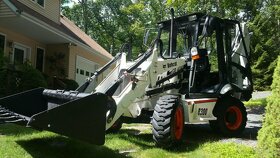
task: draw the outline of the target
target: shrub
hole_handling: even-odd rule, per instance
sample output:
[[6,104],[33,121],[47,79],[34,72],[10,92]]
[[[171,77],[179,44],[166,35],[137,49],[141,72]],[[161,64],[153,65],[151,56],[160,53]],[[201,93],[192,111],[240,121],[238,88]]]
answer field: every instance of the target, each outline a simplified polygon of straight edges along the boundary
[[66,86],[65,90],[73,90],[77,89],[79,85],[78,84],[75,80],[67,79],[63,79],[62,81],[64,82]]
[[17,82],[18,74],[15,70],[10,67],[1,67],[0,70],[0,97],[1,97],[12,94],[18,92],[17,86]]
[[268,99],[268,104],[266,107],[266,112],[263,124],[263,126],[259,132],[258,135],[258,147],[261,157],[280,157],[280,55],[278,58],[278,63],[273,76],[273,82],[271,87],[272,89],[272,94]]
[[8,63],[10,62],[5,62],[0,68],[0,97],[6,96],[12,94],[20,92],[39,87],[44,87],[48,86],[42,74],[37,69],[33,68],[30,64],[26,63],[22,65],[17,65],[17,66],[10,64]]
[[256,107],[261,106],[265,107],[267,104],[267,99],[265,98],[261,98],[263,99],[250,99],[249,101],[243,102],[246,107]]
[[49,78],[49,82],[48,86],[50,86],[47,88],[54,89],[70,90],[74,90],[77,89],[79,85],[78,84],[75,80],[68,79],[64,78],[59,78],[55,76],[53,77],[47,77]]
[[19,67],[20,79],[19,90],[22,91],[23,91],[39,87],[47,87],[47,85],[46,81],[44,77],[40,71],[32,67],[30,64],[26,63]]

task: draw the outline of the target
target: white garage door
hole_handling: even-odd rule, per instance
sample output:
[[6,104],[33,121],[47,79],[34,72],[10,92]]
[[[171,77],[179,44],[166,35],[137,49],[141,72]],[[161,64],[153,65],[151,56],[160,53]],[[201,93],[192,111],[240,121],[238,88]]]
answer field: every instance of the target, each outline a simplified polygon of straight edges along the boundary
[[92,76],[96,69],[98,69],[99,65],[94,62],[91,61],[87,59],[80,56],[77,56],[76,59],[76,79],[75,79],[78,84],[80,85],[84,83],[86,79],[87,78]]

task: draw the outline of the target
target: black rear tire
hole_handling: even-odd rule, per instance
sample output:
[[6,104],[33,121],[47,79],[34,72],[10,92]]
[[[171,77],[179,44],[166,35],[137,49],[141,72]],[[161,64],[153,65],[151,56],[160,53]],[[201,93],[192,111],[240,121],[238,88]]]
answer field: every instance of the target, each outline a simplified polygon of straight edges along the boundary
[[244,105],[241,101],[237,99],[232,97],[228,97],[221,100],[218,104],[217,113],[217,120],[215,121],[210,121],[210,127],[221,132],[224,135],[229,137],[233,137],[240,136],[240,135],[244,130],[246,125],[247,119],[247,114],[246,109]]
[[184,112],[183,107],[178,96],[171,95],[167,95],[167,96],[160,97],[155,107],[152,119],[152,128],[153,138],[155,141],[157,146],[164,148],[169,148],[179,144],[183,141],[182,140],[184,129]]

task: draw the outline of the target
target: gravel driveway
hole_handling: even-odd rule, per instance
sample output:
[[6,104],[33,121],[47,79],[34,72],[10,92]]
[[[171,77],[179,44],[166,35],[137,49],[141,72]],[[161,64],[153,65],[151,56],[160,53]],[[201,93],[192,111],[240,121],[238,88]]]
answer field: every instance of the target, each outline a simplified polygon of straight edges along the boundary
[[263,91],[259,92],[253,92],[252,97],[252,99],[259,99],[266,98],[271,95],[271,91]]

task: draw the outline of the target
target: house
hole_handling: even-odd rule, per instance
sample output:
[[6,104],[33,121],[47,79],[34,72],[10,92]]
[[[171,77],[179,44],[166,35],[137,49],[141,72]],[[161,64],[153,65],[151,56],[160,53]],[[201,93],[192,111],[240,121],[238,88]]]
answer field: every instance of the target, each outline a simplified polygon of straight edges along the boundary
[[30,62],[34,67],[42,72],[51,76],[55,75],[60,77],[64,77],[75,80],[80,84],[84,82],[85,78],[89,77],[95,70],[113,58],[107,51],[82,31],[72,22],[61,14],[60,16],[60,0],[0,0],[0,49],[4,49],[4,55],[10,58],[11,62],[17,64],[23,63],[26,61]]

